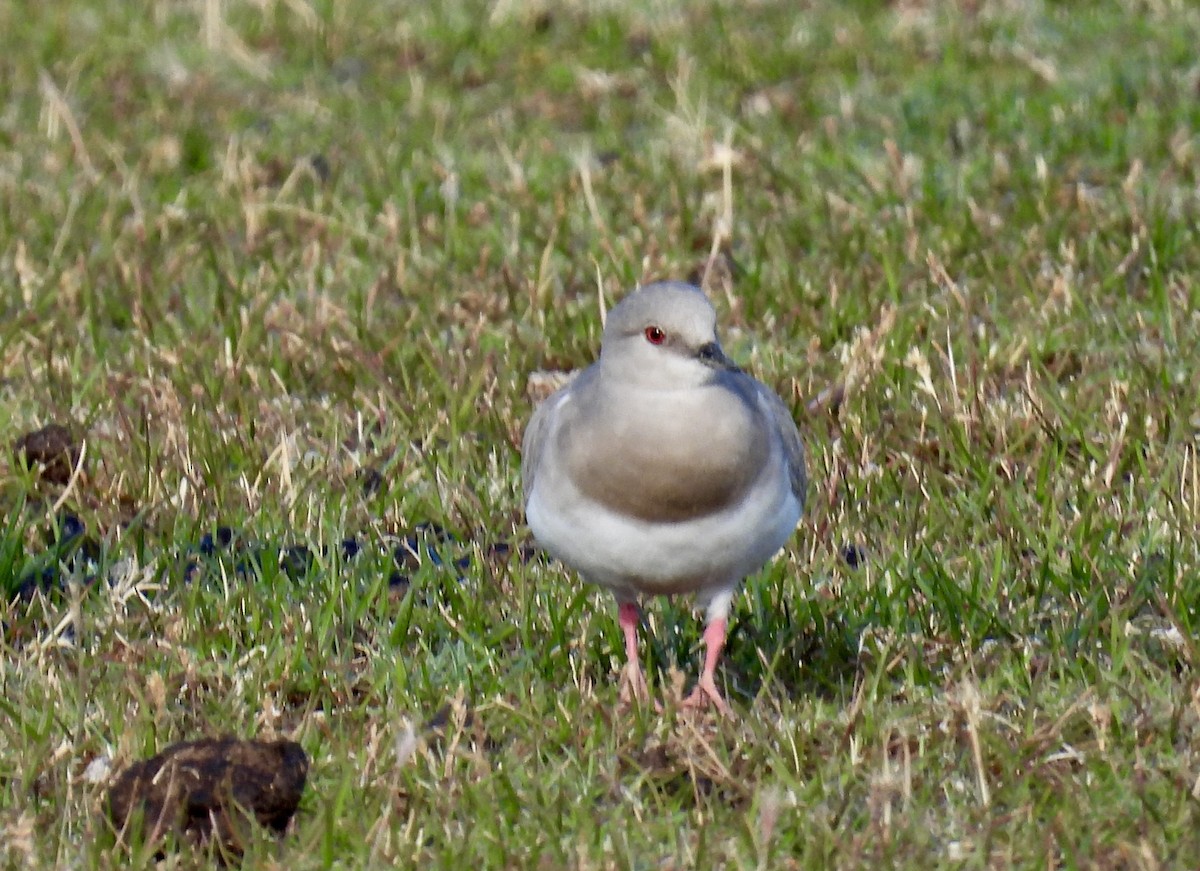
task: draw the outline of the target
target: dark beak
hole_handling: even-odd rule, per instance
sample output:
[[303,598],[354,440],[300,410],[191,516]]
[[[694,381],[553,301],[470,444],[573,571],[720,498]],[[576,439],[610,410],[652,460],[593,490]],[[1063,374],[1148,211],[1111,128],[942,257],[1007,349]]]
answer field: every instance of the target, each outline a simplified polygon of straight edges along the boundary
[[696,354],[698,358],[708,366],[715,369],[721,369],[736,372],[740,371],[739,367],[729,358],[725,354],[719,344],[715,342],[710,342],[698,348]]

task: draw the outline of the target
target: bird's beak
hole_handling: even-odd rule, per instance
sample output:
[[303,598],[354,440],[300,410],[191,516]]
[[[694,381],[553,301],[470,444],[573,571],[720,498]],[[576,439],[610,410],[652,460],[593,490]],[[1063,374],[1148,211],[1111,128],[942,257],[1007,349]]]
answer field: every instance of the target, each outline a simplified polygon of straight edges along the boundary
[[696,355],[704,364],[712,368],[737,372],[741,370],[731,359],[727,357],[718,343],[714,341],[706,344],[697,349]]

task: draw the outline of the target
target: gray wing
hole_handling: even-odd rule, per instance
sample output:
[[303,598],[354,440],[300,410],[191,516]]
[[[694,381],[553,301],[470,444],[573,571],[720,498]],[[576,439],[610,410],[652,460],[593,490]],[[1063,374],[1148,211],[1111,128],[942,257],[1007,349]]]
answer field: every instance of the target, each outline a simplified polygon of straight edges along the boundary
[[537,406],[525,430],[522,441],[521,460],[521,473],[523,496],[523,506],[527,505],[532,492],[539,463],[544,450],[554,408],[562,398],[561,389],[544,400]]
[[532,493],[538,469],[544,453],[555,413],[562,404],[570,391],[582,389],[594,379],[595,366],[591,366],[572,378],[564,385],[538,404],[524,432],[521,453],[522,461],[521,470],[523,497],[523,506],[527,504]]
[[790,411],[777,394],[761,382],[755,381],[759,396],[765,405],[779,433],[783,445],[788,466],[792,490],[803,511],[807,487],[807,477],[803,442],[798,429]]

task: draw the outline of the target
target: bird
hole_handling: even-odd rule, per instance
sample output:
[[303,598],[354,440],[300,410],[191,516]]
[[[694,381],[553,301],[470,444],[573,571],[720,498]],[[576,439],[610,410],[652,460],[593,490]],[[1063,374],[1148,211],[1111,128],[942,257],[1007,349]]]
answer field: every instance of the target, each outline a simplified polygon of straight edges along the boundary
[[647,698],[647,685],[637,653],[642,597],[691,593],[705,616],[703,669],[691,694],[682,701],[690,709],[711,704],[724,716],[732,712],[715,683],[715,673],[724,646],[732,600],[743,579],[763,567],[791,538],[804,508],[807,480],[803,440],[790,412],[777,393],[738,367],[724,352],[718,338],[716,311],[702,290],[685,282],[663,281],[635,289],[611,309],[604,324],[598,359],[536,407],[522,437],[521,476],[526,522],[538,546],[589,582],[607,589],[615,598],[628,661],[622,677],[622,697]]

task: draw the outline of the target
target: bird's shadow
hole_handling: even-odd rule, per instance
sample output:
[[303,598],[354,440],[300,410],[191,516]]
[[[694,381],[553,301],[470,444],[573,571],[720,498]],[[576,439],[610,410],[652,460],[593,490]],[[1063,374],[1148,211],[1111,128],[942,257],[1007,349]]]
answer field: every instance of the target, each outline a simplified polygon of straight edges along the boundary
[[[840,610],[837,602],[817,596],[804,597],[778,583],[762,580],[751,582],[736,601],[717,678],[731,697],[748,703],[765,693],[791,700],[815,695],[830,700],[848,699],[862,664],[859,648],[860,632]],[[704,621],[689,601],[682,599],[658,602],[655,632],[648,634],[648,668],[665,676],[674,666],[694,680],[703,658],[701,635]]]

